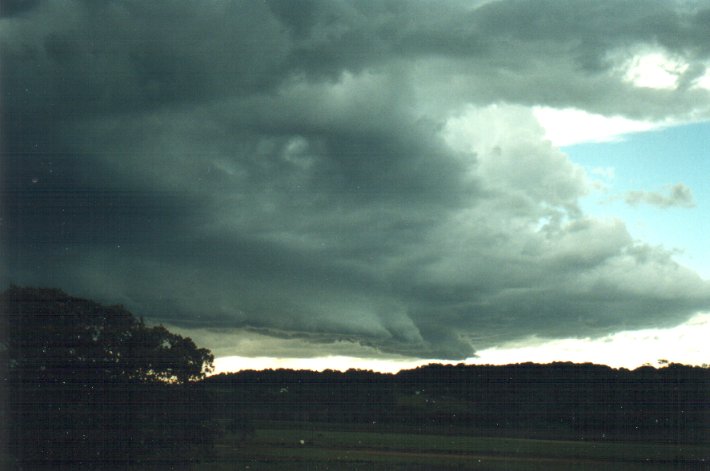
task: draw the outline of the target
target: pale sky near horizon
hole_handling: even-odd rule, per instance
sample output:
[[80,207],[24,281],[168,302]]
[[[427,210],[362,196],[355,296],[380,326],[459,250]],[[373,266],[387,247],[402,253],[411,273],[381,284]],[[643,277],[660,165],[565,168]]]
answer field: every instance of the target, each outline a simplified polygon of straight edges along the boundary
[[1,154],[0,283],[60,288],[73,295],[125,306],[134,313],[191,337],[218,356],[218,368],[302,364],[313,368],[374,365],[383,370],[425,362],[584,361],[633,366],[661,359],[702,364],[710,353],[698,334],[709,334],[710,260],[706,234],[710,233],[710,165],[706,144],[710,131],[710,1],[650,0],[639,2],[550,0],[346,1],[216,1],[176,0],[96,2],[6,1],[0,9],[0,150]]
[[[509,345],[479,351],[477,357],[458,361],[443,361],[453,364],[501,365],[530,362],[539,363],[566,362],[602,364],[617,368],[633,369],[647,365],[657,367],[662,366],[662,361],[700,366],[709,365],[707,341],[710,336],[710,314],[699,314],[682,325],[668,329],[649,329],[619,333],[596,339],[565,339],[546,341],[539,339],[529,339]],[[403,369],[411,369],[441,360],[434,359],[390,358],[370,358],[338,356],[314,357],[310,358],[225,356],[216,358],[214,374],[244,370],[279,369],[309,369],[321,371],[327,369],[343,371],[350,369],[362,369],[390,373],[395,373]]]

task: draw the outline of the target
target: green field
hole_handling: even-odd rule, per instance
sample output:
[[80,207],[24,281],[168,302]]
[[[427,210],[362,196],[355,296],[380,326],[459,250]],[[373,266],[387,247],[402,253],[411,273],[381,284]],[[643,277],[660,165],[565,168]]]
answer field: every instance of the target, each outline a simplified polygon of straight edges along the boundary
[[272,425],[268,428],[258,428],[254,437],[244,440],[230,434],[218,442],[215,454],[194,467],[196,471],[245,469],[256,470],[446,470],[462,469],[483,470],[628,470],[697,470],[710,469],[710,446],[539,440],[511,438],[495,438],[372,431],[329,430],[317,428],[277,428]]

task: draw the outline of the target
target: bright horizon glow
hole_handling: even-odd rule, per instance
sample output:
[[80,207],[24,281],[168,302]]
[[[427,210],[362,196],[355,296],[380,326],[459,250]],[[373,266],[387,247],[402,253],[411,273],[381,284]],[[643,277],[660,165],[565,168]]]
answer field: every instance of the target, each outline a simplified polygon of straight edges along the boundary
[[624,331],[596,339],[565,339],[551,340],[533,339],[477,351],[477,357],[459,361],[430,359],[379,359],[342,356],[330,356],[307,358],[248,357],[234,356],[215,358],[215,374],[248,370],[285,369],[322,371],[327,369],[341,371],[351,369],[370,370],[386,373],[395,373],[404,369],[411,369],[432,363],[482,365],[500,365],[531,362],[543,364],[557,362],[592,363],[618,368],[634,369],[647,364],[655,366],[660,359],[675,363],[698,366],[710,363],[706,341],[710,336],[710,313],[699,313],[681,325],[666,329],[647,329],[635,331]]
[[370,370],[387,373],[395,373],[401,370],[414,368],[434,362],[441,363],[453,363],[449,361],[413,359],[386,359],[364,358],[345,356],[330,356],[306,358],[258,357],[228,356],[215,359],[215,369],[213,374],[250,370],[282,369],[322,371],[327,370],[345,371],[349,369]]
[[710,336],[710,313],[702,313],[694,316],[686,322],[676,327],[665,329],[646,329],[635,331],[623,331],[597,339],[563,339],[548,341],[540,341],[536,344],[511,347],[496,347],[479,352],[479,358],[475,359],[476,364],[488,363],[495,364],[515,363],[529,361],[537,363],[548,363],[558,361],[569,361],[577,363],[589,362],[607,365],[616,368],[632,369],[648,364],[655,365],[660,358],[671,362],[697,366],[710,363],[707,345],[707,340]]

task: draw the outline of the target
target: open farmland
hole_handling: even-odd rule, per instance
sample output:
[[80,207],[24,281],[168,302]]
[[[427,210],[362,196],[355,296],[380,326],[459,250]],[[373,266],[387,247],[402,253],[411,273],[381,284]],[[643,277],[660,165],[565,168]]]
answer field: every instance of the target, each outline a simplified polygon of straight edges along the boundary
[[707,397],[709,381],[707,370],[676,365],[660,369],[617,370],[593,365],[556,364],[544,365],[525,364],[500,367],[431,365],[389,376],[366,371],[324,372],[277,370],[216,375],[201,383],[209,397],[210,414],[229,432],[217,440],[213,453],[196,466],[197,470],[257,469],[290,470],[350,469],[377,470],[439,470],[462,469],[491,470],[710,470]]
[[328,430],[304,423],[302,428],[270,428],[273,424],[258,428],[252,438],[241,440],[235,435],[227,435],[217,444],[215,454],[194,467],[197,471],[242,469],[259,470],[322,470],[330,469],[395,470],[435,470],[464,469],[487,470],[652,470],[696,470],[707,469],[710,458],[710,445],[683,445],[597,442],[478,437],[450,435],[436,435],[400,432]]

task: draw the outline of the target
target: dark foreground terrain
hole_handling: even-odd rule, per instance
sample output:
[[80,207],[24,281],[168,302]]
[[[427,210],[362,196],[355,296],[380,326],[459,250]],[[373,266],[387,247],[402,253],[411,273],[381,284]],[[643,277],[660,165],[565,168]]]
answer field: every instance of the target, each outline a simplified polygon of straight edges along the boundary
[[243,469],[264,470],[446,470],[464,469],[485,470],[601,470],[697,470],[708,469],[709,446],[703,445],[655,444],[629,442],[570,441],[455,435],[436,435],[402,431],[396,432],[386,431],[374,426],[369,430],[334,430],[326,424],[291,424],[265,423],[259,425],[252,437],[245,441],[238,436],[228,434],[217,442],[214,454],[192,468],[198,471]]
[[430,365],[392,375],[365,371],[325,372],[274,370],[217,375],[207,378],[201,383],[205,396],[215,408],[214,414],[230,421],[235,429],[254,421],[309,422],[358,426],[375,424],[396,429],[403,427],[433,434],[470,434],[558,440],[629,441],[661,443],[710,443],[710,369],[673,364],[660,368],[644,367],[632,371],[588,364],[555,363],[547,365],[527,364],[503,366]]
[[501,366],[431,365],[390,375],[358,370],[321,372],[281,370],[254,371],[208,376],[213,358],[210,352],[160,326],[149,326],[120,306],[107,307],[53,290],[14,287],[0,295],[3,324],[0,334],[1,373],[0,442],[7,445],[0,454],[0,468],[11,470],[224,470],[243,469],[290,470],[417,470],[477,469],[482,470],[669,470],[710,470],[710,368],[662,363],[660,368],[644,367],[632,371],[588,364],[557,363]]
[[561,363],[548,365],[476,366],[432,365],[391,375],[362,371],[335,372],[279,371],[246,372],[213,376],[200,383],[226,433],[215,444],[214,454],[194,469],[218,469],[388,469],[567,470],[571,469],[646,470],[691,470],[710,469],[710,377],[708,369],[671,365],[659,369],[646,367],[631,371],[586,364]]

